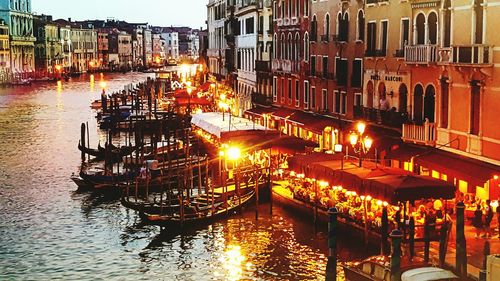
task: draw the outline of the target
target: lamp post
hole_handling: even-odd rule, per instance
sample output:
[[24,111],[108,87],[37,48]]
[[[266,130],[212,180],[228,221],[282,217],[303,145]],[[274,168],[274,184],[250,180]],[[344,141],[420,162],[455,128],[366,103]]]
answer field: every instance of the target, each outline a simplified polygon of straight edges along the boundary
[[187,88],[188,98],[188,111],[190,115],[191,113],[191,99],[192,89],[189,85]]
[[366,127],[366,124],[362,122],[358,122],[356,126],[356,131],[352,131],[349,136],[350,143],[353,148],[354,152],[359,154],[359,167],[363,166],[362,165],[362,159],[363,155],[367,154],[371,147],[373,143],[373,141],[369,136],[365,136],[363,135],[365,131]]

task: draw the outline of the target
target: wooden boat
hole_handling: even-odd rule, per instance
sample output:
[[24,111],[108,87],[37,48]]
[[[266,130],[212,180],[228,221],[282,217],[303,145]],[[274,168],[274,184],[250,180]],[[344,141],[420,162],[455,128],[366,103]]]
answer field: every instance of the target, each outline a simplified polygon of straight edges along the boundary
[[110,175],[106,174],[104,170],[97,170],[84,170],[80,171],[79,176],[72,174],[71,178],[77,185],[79,188],[102,189],[113,187],[117,187],[120,182],[124,182],[135,178],[135,173],[127,173],[115,175]]
[[[342,266],[344,270],[346,281],[391,281],[390,257],[379,255],[370,257],[360,262],[349,263]],[[400,276],[400,281],[429,281],[433,280],[438,281],[459,281],[458,277],[450,271],[436,267],[428,267],[422,259],[414,258],[411,261],[404,257],[401,259]]]
[[199,200],[202,198],[197,198],[190,203],[184,206],[184,219],[181,221],[180,210],[170,215],[162,215],[154,213],[140,212],[139,214],[142,219],[146,222],[167,227],[178,228],[182,226],[187,227],[197,225],[201,225],[209,223],[227,214],[229,214],[238,208],[242,207],[248,203],[253,199],[255,192],[251,190],[239,199],[236,196],[232,196],[226,201],[217,202],[212,206],[211,200],[207,200],[210,195],[204,195],[205,199]]
[[[126,146],[116,147],[115,145],[111,145],[111,157],[113,160],[117,160],[121,159],[121,157],[127,156],[131,154],[142,146],[143,145]],[[106,149],[99,144],[97,149],[87,148],[89,147],[82,146],[80,140],[77,148],[81,151],[91,156],[95,157],[99,159],[104,159],[106,154]]]

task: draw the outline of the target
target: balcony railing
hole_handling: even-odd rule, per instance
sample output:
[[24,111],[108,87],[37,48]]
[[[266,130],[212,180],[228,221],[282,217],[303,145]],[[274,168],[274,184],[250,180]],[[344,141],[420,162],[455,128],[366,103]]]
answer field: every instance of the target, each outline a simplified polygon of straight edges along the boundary
[[463,45],[461,46],[452,46],[452,63],[457,64],[492,64],[492,47],[485,45]]
[[372,123],[379,124],[386,126],[400,129],[403,123],[407,121],[408,117],[407,113],[403,112],[391,111],[385,111],[374,108],[370,108],[361,106],[354,106],[354,117],[362,119]]
[[276,71],[281,71],[282,69],[281,61],[277,59],[273,59],[271,63],[272,70],[273,72]]
[[438,54],[438,49],[437,45],[415,45],[413,46],[405,46],[404,52],[405,62],[413,64],[426,64],[433,63],[437,62]]
[[426,121],[423,125],[411,124],[403,124],[402,137],[403,141],[418,144],[430,146],[435,146],[437,137],[436,128],[436,124]]
[[447,64],[452,62],[452,48],[450,47],[441,47],[439,48],[438,49],[438,62]]

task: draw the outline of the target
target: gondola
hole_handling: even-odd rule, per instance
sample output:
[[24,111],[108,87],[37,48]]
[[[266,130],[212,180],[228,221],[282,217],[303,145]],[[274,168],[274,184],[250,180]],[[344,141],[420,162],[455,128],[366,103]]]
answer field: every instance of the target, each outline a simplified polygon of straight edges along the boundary
[[[242,207],[251,201],[254,197],[255,191],[251,190],[239,199],[237,196],[232,196],[225,202],[215,202],[212,207],[211,200],[206,200],[203,203],[198,201],[197,199],[184,206],[184,219],[181,221],[180,210],[172,214],[161,215],[156,213],[140,212],[139,214],[142,220],[148,223],[176,229],[182,227],[197,226],[210,223],[219,218],[234,211],[238,208]],[[210,195],[205,195],[205,197],[210,197]]]
[[[116,147],[115,145],[111,145],[111,157],[113,160],[117,160],[121,159],[121,157],[127,156],[131,154],[142,146],[142,145],[138,144],[140,145]],[[79,142],[78,147],[79,150],[91,156],[95,157],[99,159],[105,159],[106,149],[99,144],[101,143],[98,144],[98,148],[96,149],[89,148],[81,145],[81,142]]]
[[117,175],[108,175],[102,170],[91,170],[87,171],[81,170],[78,176],[72,174],[71,179],[77,184],[79,188],[100,189],[105,189],[113,187],[117,187],[119,183],[131,180],[135,178],[136,174],[132,172],[125,173]]

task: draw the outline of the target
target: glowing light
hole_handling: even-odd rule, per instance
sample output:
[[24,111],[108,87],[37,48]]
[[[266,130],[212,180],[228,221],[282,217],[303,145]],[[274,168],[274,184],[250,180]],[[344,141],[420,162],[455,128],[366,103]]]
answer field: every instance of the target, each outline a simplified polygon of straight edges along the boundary
[[384,200],[383,205],[385,207],[389,206],[388,205],[388,202],[385,202]]
[[219,155],[220,157],[224,157],[225,153],[222,149],[220,152],[219,150]]
[[323,187],[324,188],[328,186],[329,185],[328,182],[323,181],[319,181],[320,188],[321,187]]
[[61,71],[62,67],[61,65],[56,65],[55,68],[57,71]]
[[499,178],[499,176],[498,175],[494,175],[493,179],[494,177],[494,180],[498,180]]
[[371,147],[373,143],[373,140],[371,138],[367,137],[365,137],[364,142],[364,144],[367,150],[368,148],[368,151]]
[[94,62],[92,61],[90,61],[89,64],[90,67],[94,67]]
[[366,198],[367,201],[371,201],[372,199],[372,198],[369,194]]
[[350,144],[354,146],[355,145],[357,144],[358,140],[358,135],[353,132],[354,133],[351,133],[349,137],[350,143]]
[[224,94],[220,94],[220,100],[223,101],[226,99],[226,95]]
[[341,152],[342,152],[343,148],[342,144],[335,144],[334,147],[334,151],[338,153]]
[[241,150],[237,147],[230,147],[227,151],[227,156],[229,160],[238,160],[241,156]]
[[383,202],[380,200],[378,200],[377,203],[378,206],[382,206]]
[[107,87],[107,83],[105,81],[101,81],[100,83],[100,87],[103,89],[105,89]]
[[365,200],[365,196],[361,195],[363,196],[360,196],[360,198],[363,202]]
[[362,122],[357,123],[357,126],[356,126],[359,133],[360,134],[362,135],[365,131],[366,127],[366,124]]
[[297,174],[293,171],[291,171],[290,174],[290,176],[295,177],[296,175]]

